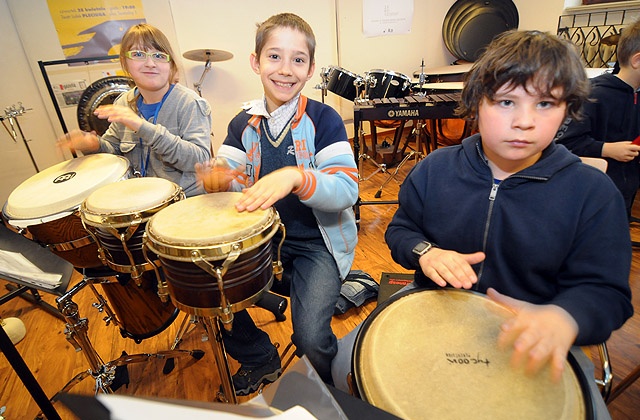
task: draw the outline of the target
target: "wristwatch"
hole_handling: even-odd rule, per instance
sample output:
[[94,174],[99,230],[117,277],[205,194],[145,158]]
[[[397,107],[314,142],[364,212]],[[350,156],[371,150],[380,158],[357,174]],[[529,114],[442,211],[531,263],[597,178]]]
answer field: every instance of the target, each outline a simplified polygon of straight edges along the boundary
[[419,243],[412,249],[412,253],[414,254],[415,258],[415,263],[418,264],[419,262],[419,258],[423,255],[425,254],[433,248],[433,244],[427,241],[423,241]]

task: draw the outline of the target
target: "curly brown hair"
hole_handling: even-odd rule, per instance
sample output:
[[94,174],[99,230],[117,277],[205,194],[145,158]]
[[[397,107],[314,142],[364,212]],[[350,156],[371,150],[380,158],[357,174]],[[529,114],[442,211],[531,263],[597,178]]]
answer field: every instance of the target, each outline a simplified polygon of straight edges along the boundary
[[479,105],[484,98],[493,99],[497,91],[505,85],[513,89],[519,87],[533,90],[544,96],[554,96],[550,93],[556,88],[561,88],[561,95],[558,99],[567,103],[567,115],[573,118],[579,118],[583,102],[588,100],[590,84],[576,48],[573,44],[554,35],[539,31],[525,31],[511,30],[500,34],[493,39],[479,59],[474,63],[471,69],[465,76],[461,99],[456,112],[461,117],[476,120]]

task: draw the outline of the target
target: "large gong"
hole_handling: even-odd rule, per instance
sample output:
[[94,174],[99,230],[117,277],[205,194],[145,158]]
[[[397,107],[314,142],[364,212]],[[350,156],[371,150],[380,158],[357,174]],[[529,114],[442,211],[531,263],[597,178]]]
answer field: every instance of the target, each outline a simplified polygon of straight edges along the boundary
[[98,135],[102,135],[107,129],[110,123],[106,120],[101,120],[94,115],[95,110],[102,105],[112,104],[118,96],[134,87],[134,83],[132,78],[123,76],[110,76],[98,80],[90,85],[82,94],[77,107],[77,115],[79,128],[84,131],[95,131]]
[[478,58],[484,49],[496,35],[511,29],[517,29],[519,22],[518,10],[512,0],[457,0],[451,7],[447,13],[443,25],[443,39],[446,47],[452,55],[461,60],[472,62]]

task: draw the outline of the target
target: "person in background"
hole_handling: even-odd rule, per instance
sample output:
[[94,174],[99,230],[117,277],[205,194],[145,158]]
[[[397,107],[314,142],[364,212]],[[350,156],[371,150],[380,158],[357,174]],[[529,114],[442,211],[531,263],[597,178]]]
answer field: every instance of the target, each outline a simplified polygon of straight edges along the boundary
[[627,215],[630,220],[633,203],[640,184],[640,144],[633,144],[633,140],[640,135],[640,104],[636,93],[640,86],[640,21],[623,29],[616,51],[619,65],[619,72],[615,74],[606,73],[591,79],[591,100],[585,103],[583,111],[584,118],[580,119],[569,118],[560,130],[556,141],[565,146],[578,156],[603,158],[608,161],[607,172],[622,194],[625,200]]
[[122,155],[128,159],[136,175],[165,178],[181,186],[187,196],[205,193],[196,181],[195,168],[196,163],[211,160],[211,108],[208,102],[189,89],[173,82],[177,78],[178,70],[173,51],[165,35],[158,29],[148,24],[137,24],[126,31],[121,43],[120,60],[122,68],[134,81],[135,87],[117,98],[112,105],[100,105],[94,112],[98,118],[107,120],[111,123],[105,133],[99,137],[95,132],[86,132],[76,129],[57,139],[60,145],[86,154],[107,153]]
[[[287,229],[280,259],[283,265],[283,284],[290,289],[283,292],[290,295],[293,330],[292,341],[296,346],[298,355],[306,355],[322,379],[331,383],[330,364],[337,350],[337,340],[331,329],[331,320],[343,281],[350,270],[357,241],[357,230],[352,207],[358,198],[358,180],[357,167],[342,119],[331,107],[301,95],[301,91],[314,72],[315,37],[310,26],[296,14],[282,13],[271,17],[257,26],[255,50],[250,56],[251,69],[260,77],[264,90],[264,98],[252,102],[230,122],[227,136],[217,153],[216,164],[198,166],[199,177],[208,192],[227,191],[243,191],[236,207],[239,212],[275,207]],[[236,394],[245,395],[257,390],[261,384],[273,382],[281,372],[280,357],[266,333],[257,328],[246,311],[235,313],[232,335],[224,334],[224,342],[229,354],[242,365],[232,378]],[[282,238],[278,233],[273,239],[274,251]],[[220,165],[221,160],[226,163],[227,169]]]
[[[458,113],[475,121],[479,132],[463,140],[462,144],[438,149],[417,164],[400,187],[398,208],[384,235],[394,260],[407,269],[415,270],[414,281],[406,289],[458,288],[478,291],[512,310],[515,315],[502,325],[497,345],[510,350],[513,367],[532,375],[548,365],[553,380],[558,381],[564,371],[567,355],[572,347],[602,343],[633,314],[629,284],[631,257],[630,237],[622,196],[607,176],[596,168],[583,164],[579,158],[553,141],[558,129],[567,116],[578,117],[583,102],[588,96],[588,80],[573,45],[552,35],[537,31],[508,31],[496,37],[466,76]],[[333,368],[335,385],[344,391],[357,329],[341,340]],[[607,411],[594,383],[590,380],[601,410]],[[584,369],[593,373],[593,365],[583,353]]]

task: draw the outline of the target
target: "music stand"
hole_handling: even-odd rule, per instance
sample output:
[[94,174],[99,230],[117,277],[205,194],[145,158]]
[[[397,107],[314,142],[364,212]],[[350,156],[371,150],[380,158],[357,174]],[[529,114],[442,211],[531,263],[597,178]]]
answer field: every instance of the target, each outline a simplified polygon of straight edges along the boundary
[[[3,224],[0,224],[0,250],[20,253],[37,267],[45,272],[58,274],[62,275],[60,285],[52,289],[45,288],[39,285],[11,275],[2,275],[6,280],[18,284],[18,288],[7,284],[7,288],[10,292],[0,297],[0,304],[7,302],[13,298],[19,296],[64,321],[64,318],[57,308],[49,304],[41,299],[39,292],[50,293],[61,297],[67,290],[74,269],[70,263],[36,243],[11,230]],[[31,292],[31,295],[26,295],[25,292]]]

